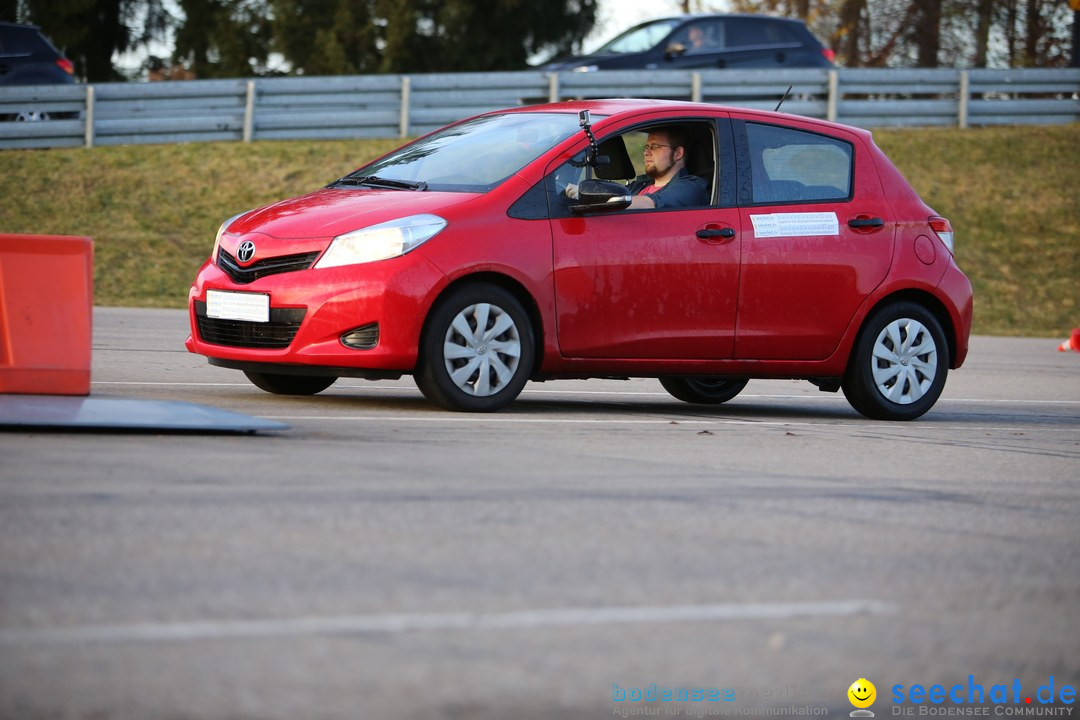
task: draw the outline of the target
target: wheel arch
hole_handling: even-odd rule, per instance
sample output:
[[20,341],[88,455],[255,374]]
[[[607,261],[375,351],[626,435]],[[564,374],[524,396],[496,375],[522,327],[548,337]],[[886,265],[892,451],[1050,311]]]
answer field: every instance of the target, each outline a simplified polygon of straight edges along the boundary
[[[534,297],[523,284],[514,278],[499,272],[486,271],[473,273],[456,278],[439,292],[430,305],[421,328],[421,345],[431,321],[432,311],[440,305],[447,296],[461,287],[472,284],[485,283],[497,286],[511,293],[521,304],[528,315],[531,324],[535,348],[533,366],[530,370],[530,376],[535,375],[541,366],[544,355],[544,329],[542,316]],[[420,353],[424,351],[423,347],[419,347]]]
[[[879,299],[864,316],[851,348],[855,348],[863,335],[869,319],[883,307],[898,302],[911,302],[922,306],[933,315],[940,325],[948,343],[949,357],[949,369],[956,369],[957,365],[958,342],[956,326],[948,310],[942,301],[932,293],[922,290],[910,288],[894,292]],[[849,365],[852,360],[854,350],[849,355]]]

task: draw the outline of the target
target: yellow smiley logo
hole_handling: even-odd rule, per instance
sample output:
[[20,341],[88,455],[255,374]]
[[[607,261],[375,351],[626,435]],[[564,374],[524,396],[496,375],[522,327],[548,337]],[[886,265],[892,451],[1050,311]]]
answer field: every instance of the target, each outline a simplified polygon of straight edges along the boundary
[[849,701],[857,708],[866,708],[873,704],[876,698],[876,688],[872,683],[864,678],[861,678],[849,686],[848,693]]

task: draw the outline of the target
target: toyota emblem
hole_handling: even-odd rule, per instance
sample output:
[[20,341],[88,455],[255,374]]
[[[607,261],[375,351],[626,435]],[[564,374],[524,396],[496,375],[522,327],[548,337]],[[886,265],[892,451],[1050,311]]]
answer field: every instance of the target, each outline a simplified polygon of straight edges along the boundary
[[250,240],[244,240],[239,246],[237,252],[237,257],[239,261],[245,263],[251,260],[254,256],[256,249],[255,243]]

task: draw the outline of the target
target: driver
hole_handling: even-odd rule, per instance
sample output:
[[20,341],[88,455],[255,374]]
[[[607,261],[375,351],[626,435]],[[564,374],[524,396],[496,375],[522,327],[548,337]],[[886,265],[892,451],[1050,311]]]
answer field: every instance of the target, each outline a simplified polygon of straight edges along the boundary
[[629,209],[642,209],[697,206],[708,204],[706,180],[690,174],[685,168],[688,149],[686,134],[677,127],[651,129],[644,148],[645,175],[638,177],[629,184],[628,188],[633,198]]
[[[645,173],[629,183],[628,190],[632,198],[629,209],[648,209],[703,206],[708,204],[708,185],[704,179],[690,174],[686,169],[688,146],[686,133],[677,126],[651,129],[644,146]],[[578,199],[578,185],[570,183],[563,191],[568,198]]]

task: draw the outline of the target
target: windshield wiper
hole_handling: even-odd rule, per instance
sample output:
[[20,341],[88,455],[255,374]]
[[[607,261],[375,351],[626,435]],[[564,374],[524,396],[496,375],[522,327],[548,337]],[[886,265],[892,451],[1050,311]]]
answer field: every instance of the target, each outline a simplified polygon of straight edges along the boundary
[[383,178],[372,175],[348,175],[336,181],[333,185],[341,185],[345,184],[354,185],[361,185],[384,188],[423,191],[427,189],[427,183],[421,182],[406,181]]

